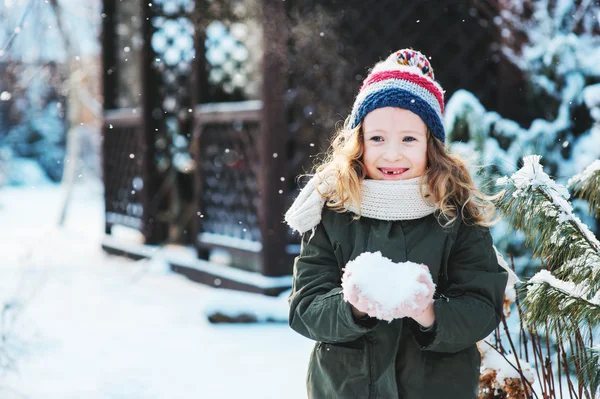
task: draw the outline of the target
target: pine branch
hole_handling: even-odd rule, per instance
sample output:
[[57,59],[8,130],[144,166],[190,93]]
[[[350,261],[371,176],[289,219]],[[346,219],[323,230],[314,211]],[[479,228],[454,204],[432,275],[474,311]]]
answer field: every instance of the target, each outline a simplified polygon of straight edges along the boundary
[[[523,306],[527,308],[524,314],[525,321],[532,326],[541,325],[547,320],[551,328],[556,331],[560,338],[562,339],[569,335],[575,334],[579,327],[587,325],[600,325],[600,303],[588,300],[579,296],[576,292],[572,292],[555,286],[556,282],[550,283],[544,280],[549,277],[536,278],[539,274],[531,278],[536,281],[532,283],[528,283],[527,294],[523,302]],[[544,271],[549,275],[549,272]]]
[[526,245],[533,247],[533,255],[547,262],[555,275],[559,278],[571,280],[577,283],[587,282],[590,291],[595,292],[600,289],[600,244],[588,227],[575,216],[568,201],[569,194],[565,187],[557,184],[544,173],[539,162],[540,156],[525,156],[523,168],[509,177],[498,178],[497,185],[504,186],[505,194],[500,203],[500,207],[515,228],[523,230],[526,236]]
[[600,218],[600,160],[596,160],[591,164],[580,174],[573,176],[568,182],[567,186],[573,190],[575,197],[585,200],[589,203],[589,213],[594,215],[595,218]]
[[571,281],[577,284],[588,284],[590,292],[599,292],[599,290],[595,283],[598,279],[597,275],[600,274],[600,255],[590,250],[578,258],[565,262],[563,265],[553,270],[554,275],[559,276],[566,276]]
[[544,189],[536,187],[529,187],[522,189],[518,189],[514,186],[508,186],[501,206],[515,228],[523,230],[526,234],[526,243],[535,248],[534,256],[552,257],[552,252],[563,249],[568,252],[561,252],[552,264],[561,264],[568,260],[584,255],[590,247],[596,253],[600,252],[600,244],[589,230],[572,212],[572,208],[565,200],[563,205],[555,202],[555,198],[550,197]]
[[600,345],[592,348],[587,348],[589,359],[590,359],[589,363],[584,365],[582,370],[585,382],[587,386],[589,386],[591,391],[594,396],[596,395],[600,396]]

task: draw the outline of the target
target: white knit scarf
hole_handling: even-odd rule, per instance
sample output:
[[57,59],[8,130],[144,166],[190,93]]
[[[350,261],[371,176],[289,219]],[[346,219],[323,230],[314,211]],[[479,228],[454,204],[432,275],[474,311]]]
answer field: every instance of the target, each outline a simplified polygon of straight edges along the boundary
[[[436,210],[435,204],[426,202],[419,193],[419,177],[411,179],[403,180],[381,180],[365,179],[362,183],[362,200],[359,208],[355,203],[346,205],[347,210],[365,217],[388,221],[418,219],[431,214]],[[322,194],[327,194],[333,186],[332,179],[322,181],[315,175],[301,191],[299,195],[285,215],[285,221],[292,229],[302,234],[307,231],[316,227],[320,221],[322,209],[326,201],[317,191],[317,187]],[[426,185],[422,189],[426,195]]]
[[[426,201],[419,193],[419,177],[411,179],[403,180],[381,180],[365,179],[362,183],[362,198],[360,208],[354,204],[345,205],[347,210],[365,217],[389,221],[418,219],[434,213],[437,208],[434,203]],[[326,200],[317,191],[317,186],[320,193],[327,194],[333,186],[333,179],[322,181],[315,175],[308,182],[285,215],[285,221],[293,229],[301,234],[312,229],[311,239],[321,219],[321,212]],[[519,279],[494,246],[499,264],[509,273],[508,286],[512,287]],[[426,185],[423,186],[423,194],[427,194]]]

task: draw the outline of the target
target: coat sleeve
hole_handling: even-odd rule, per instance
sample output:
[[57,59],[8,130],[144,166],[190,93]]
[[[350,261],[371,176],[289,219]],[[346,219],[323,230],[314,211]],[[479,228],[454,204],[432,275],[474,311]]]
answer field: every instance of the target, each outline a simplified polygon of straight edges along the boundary
[[448,260],[448,286],[443,294],[448,297],[434,300],[435,330],[429,333],[413,328],[414,335],[422,350],[442,352],[457,352],[465,349],[488,336],[499,324],[503,316],[504,295],[508,274],[498,263],[489,228],[478,226],[468,226],[461,223]]
[[316,227],[314,235],[311,239],[311,230],[304,234],[302,239],[300,255],[296,258],[294,264],[292,293],[288,299],[290,305],[289,322],[290,327],[302,335],[314,340],[332,343],[341,342],[348,342],[356,339],[367,332],[376,325],[376,321],[361,321],[354,318],[350,304],[343,300],[340,271],[333,247],[322,223]]

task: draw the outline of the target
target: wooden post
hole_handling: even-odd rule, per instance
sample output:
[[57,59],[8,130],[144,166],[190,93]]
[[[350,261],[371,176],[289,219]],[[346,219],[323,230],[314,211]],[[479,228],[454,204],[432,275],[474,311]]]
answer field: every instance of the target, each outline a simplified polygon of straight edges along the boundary
[[117,73],[116,40],[115,17],[116,19],[116,0],[103,0],[103,6],[102,15],[103,13],[101,38],[102,44],[102,77],[103,101],[103,111],[116,108],[117,86]]
[[260,159],[259,185],[260,207],[258,211],[262,237],[262,275],[275,276],[286,274],[286,255],[285,251],[287,226],[283,223],[284,207],[284,198],[283,191],[285,184],[280,180],[285,174],[286,145],[288,132],[284,100],[288,79],[287,53],[288,25],[283,1],[262,0],[263,25],[263,41],[264,45],[262,95],[263,104],[261,120],[260,137],[257,143]]
[[[116,33],[115,26],[116,7],[115,0],[103,0],[103,14],[101,40],[102,44],[102,73],[103,113],[110,109],[116,108],[117,86],[117,66],[115,38]],[[107,158],[109,154],[106,137],[108,133],[109,126],[103,122],[102,131],[102,165],[104,186],[107,187],[109,177],[107,171]],[[105,234],[111,234],[111,224],[107,223],[105,217]],[[109,200],[106,191],[104,196],[105,204],[105,209],[109,209],[107,202]]]
[[[206,54],[204,25],[196,20],[194,28],[195,58],[192,64],[192,90],[191,101],[194,112],[194,117],[192,125],[191,152],[196,165],[194,173],[194,202],[196,214],[192,218],[193,222],[191,227],[192,235],[192,242],[196,248],[198,257],[202,259],[208,259],[209,251],[200,248],[198,244],[198,236],[201,231],[200,227],[201,221],[200,215],[203,215],[204,209],[202,202],[202,164],[200,143],[201,139],[201,131],[199,105],[206,102],[208,97],[208,80],[207,76],[205,54]],[[205,0],[195,0],[195,8],[201,12],[206,12],[206,8]]]
[[142,37],[143,41],[141,69],[142,91],[141,111],[142,117],[142,131],[139,137],[139,143],[142,154],[144,167],[144,184],[145,198],[143,219],[144,223],[143,233],[147,244],[160,244],[167,236],[168,225],[163,221],[158,220],[160,208],[161,195],[158,191],[159,184],[156,167],[155,154],[155,141],[156,137],[155,130],[158,124],[155,118],[162,115],[156,115],[155,112],[163,112],[157,101],[160,97],[158,85],[162,84],[153,67],[155,55],[151,42],[154,31],[151,21],[154,16],[153,8],[147,2],[140,2],[142,19]]

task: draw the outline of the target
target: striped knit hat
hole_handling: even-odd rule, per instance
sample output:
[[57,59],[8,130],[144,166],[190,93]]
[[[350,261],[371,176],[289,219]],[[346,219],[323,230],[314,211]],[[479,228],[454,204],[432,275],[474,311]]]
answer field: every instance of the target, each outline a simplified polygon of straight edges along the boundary
[[409,49],[403,49],[391,54],[387,59],[376,64],[364,81],[355,100],[350,117],[350,128],[355,128],[368,113],[378,108],[391,106],[409,110],[420,116],[434,136],[444,144],[445,138],[445,132],[442,121],[444,110],[444,92],[442,88],[434,79],[433,70],[427,58],[420,52]]

